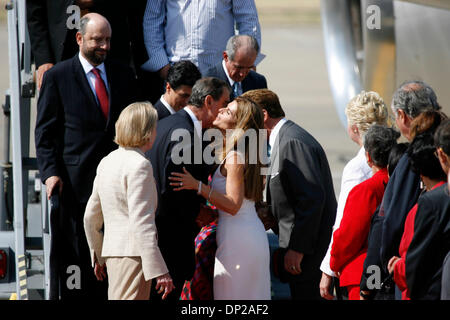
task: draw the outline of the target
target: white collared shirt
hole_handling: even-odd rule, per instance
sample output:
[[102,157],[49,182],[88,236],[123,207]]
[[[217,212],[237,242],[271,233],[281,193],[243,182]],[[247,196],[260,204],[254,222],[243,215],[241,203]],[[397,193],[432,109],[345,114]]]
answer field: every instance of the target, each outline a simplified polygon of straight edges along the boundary
[[272,151],[274,146],[276,139],[281,128],[287,121],[287,119],[286,118],[282,118],[271,131],[269,139],[269,144]]
[[[230,76],[226,67],[226,64],[224,59],[223,58],[222,63],[223,69],[227,77],[229,82],[232,89],[233,91],[233,86],[235,82]],[[242,86],[241,82],[238,82],[238,86],[239,86],[238,92],[242,92]]]
[[231,87],[233,87],[235,81],[232,79],[231,78],[226,67],[226,64],[224,59],[222,59],[222,63],[223,69],[227,77]]
[[[364,148],[361,147],[357,155],[346,164],[343,171],[341,181],[341,186],[335,221],[333,228],[333,232],[339,228],[343,215],[348,195],[355,186],[372,177],[372,169],[368,166]],[[331,276],[336,276],[330,267],[331,250],[333,241],[333,237],[332,236],[328,250],[320,266],[321,271]]]
[[[89,84],[93,93],[97,100],[97,97],[95,89],[95,85],[96,77],[93,72],[91,72],[94,67],[82,56],[81,51],[79,54],[79,58]],[[109,87],[107,79],[105,67],[104,62],[96,67],[100,72],[100,75],[104,82],[109,95]]]
[[186,107],[184,107],[184,110],[188,113],[192,120],[194,125],[194,127],[197,133],[199,138],[202,139],[202,129],[201,120],[200,122],[190,108]]
[[170,113],[170,114],[174,114],[176,112],[164,98],[164,95],[162,95],[160,99],[162,103]]

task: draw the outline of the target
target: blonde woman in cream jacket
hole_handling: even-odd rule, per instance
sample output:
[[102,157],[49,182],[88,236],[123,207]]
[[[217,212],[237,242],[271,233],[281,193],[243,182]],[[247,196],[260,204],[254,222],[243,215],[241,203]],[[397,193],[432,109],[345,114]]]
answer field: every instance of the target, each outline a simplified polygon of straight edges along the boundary
[[108,155],[99,164],[91,196],[87,204],[84,219],[85,230],[95,274],[98,280],[102,281],[108,275],[108,300],[149,300],[152,279],[157,278],[156,290],[163,295],[163,300],[173,289],[173,283],[157,244],[157,232],[155,222],[155,213],[157,206],[157,192],[151,163],[143,154],[152,148],[156,135],[157,112],[150,103],[133,103],[123,110],[116,124],[116,142],[120,147]]

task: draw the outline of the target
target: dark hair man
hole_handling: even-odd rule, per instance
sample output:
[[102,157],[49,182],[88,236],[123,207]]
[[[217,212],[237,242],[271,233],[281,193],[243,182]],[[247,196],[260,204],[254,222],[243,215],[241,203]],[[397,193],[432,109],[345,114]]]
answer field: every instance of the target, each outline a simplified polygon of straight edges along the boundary
[[200,70],[191,62],[187,60],[174,63],[170,68],[168,72],[165,92],[161,97],[154,105],[158,113],[158,118],[160,120],[178,111],[186,106],[192,91],[192,88],[197,80],[201,78]]

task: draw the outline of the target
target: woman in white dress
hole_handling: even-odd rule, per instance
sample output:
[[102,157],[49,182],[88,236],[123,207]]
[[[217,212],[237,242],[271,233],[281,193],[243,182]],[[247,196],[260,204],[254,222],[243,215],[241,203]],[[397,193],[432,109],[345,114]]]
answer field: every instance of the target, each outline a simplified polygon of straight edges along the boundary
[[[358,154],[346,164],[342,173],[341,186],[337,210],[333,232],[339,228],[348,194],[354,187],[372,176],[372,171],[367,162],[363,145],[363,139],[364,135],[372,124],[386,125],[388,117],[388,112],[384,102],[380,95],[375,92],[367,92],[363,91],[350,100],[345,110],[347,118],[347,129],[350,139],[360,147]],[[330,288],[334,274],[330,267],[330,255],[332,244],[332,238],[331,238],[328,250],[321,264],[322,278],[320,282],[320,293],[323,298],[331,300],[335,297],[330,293]]]
[[[258,156],[255,162],[253,155],[259,155],[259,142],[250,144],[246,139],[242,140],[245,133],[249,130],[255,130],[256,136],[263,127],[263,115],[259,107],[253,102],[245,98],[238,97],[225,108],[221,109],[213,125],[227,135],[221,157],[222,161],[214,173],[211,185],[207,186],[196,180],[185,170],[184,173],[173,173],[171,180],[175,190],[189,189],[196,190],[213,205],[217,207],[219,214],[217,233],[217,248],[215,260],[213,289],[215,300],[271,300],[270,275],[270,254],[267,236],[263,225],[256,212],[255,203],[262,200],[263,186],[263,176],[261,172],[261,162]],[[245,150],[240,150],[241,142],[245,141]]]

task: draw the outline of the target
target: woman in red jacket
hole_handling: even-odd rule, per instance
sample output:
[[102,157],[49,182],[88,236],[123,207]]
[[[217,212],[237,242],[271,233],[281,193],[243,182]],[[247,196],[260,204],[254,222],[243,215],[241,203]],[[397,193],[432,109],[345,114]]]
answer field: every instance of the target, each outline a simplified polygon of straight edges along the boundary
[[[433,134],[436,127],[440,124],[443,119],[444,115],[438,112],[431,111],[423,113],[413,121],[411,128],[414,138],[408,149],[408,154],[412,169],[419,174],[425,188],[425,192],[435,189],[445,183],[447,177],[440,164],[439,160],[435,155],[436,149]],[[404,231],[399,248],[399,256],[394,256],[389,260],[388,267],[389,273],[393,273],[393,278],[398,287],[402,292],[402,300],[409,300],[409,293],[406,281],[405,266],[405,260],[407,251],[414,235],[414,223],[418,205],[416,204],[409,212],[405,221],[404,227]]]
[[367,248],[367,239],[372,215],[381,202],[388,179],[387,164],[390,151],[393,146],[397,144],[397,140],[400,134],[393,129],[374,124],[367,132],[364,138],[364,146],[368,163],[373,172],[373,176],[369,179],[355,186],[350,192],[347,199],[342,220],[339,228],[334,232],[330,263],[331,269],[339,275],[340,281],[340,286],[347,288],[348,294],[350,300],[360,300],[359,287],[363,269],[363,264],[366,256]]

